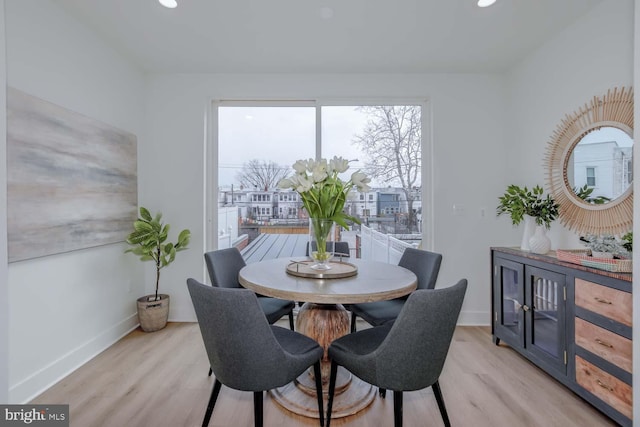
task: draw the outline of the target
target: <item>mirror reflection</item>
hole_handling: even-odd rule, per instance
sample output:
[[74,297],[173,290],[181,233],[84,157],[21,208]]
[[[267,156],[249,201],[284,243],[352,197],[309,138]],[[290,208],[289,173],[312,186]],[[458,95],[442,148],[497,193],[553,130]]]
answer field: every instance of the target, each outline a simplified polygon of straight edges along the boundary
[[567,177],[570,187],[578,198],[589,204],[605,204],[621,196],[631,186],[633,178],[633,139],[624,131],[618,128],[610,126],[603,126],[593,130],[584,136],[572,150],[567,165]]

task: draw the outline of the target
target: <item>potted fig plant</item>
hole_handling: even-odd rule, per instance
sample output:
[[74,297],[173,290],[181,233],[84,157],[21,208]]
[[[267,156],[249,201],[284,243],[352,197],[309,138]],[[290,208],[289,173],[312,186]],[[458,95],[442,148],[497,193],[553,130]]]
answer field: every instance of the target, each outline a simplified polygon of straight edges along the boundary
[[[524,221],[525,223],[525,228],[521,245],[521,249],[538,253],[547,253],[550,249],[550,241],[546,235],[545,230],[550,228],[550,224],[559,216],[559,206],[549,194],[543,197],[544,189],[538,185],[529,190],[526,186],[522,188],[515,185],[509,185],[503,196],[499,197],[499,203],[496,210],[497,215],[509,214],[512,220],[514,227]],[[532,239],[535,242],[532,248],[531,243]],[[537,227],[533,230],[534,222]]]
[[164,328],[167,322],[169,310],[169,295],[158,293],[160,276],[160,270],[173,262],[177,252],[187,249],[191,234],[189,229],[185,229],[180,232],[176,243],[167,242],[170,225],[162,223],[162,214],[158,212],[154,217],[144,206],[139,208],[139,218],[133,223],[134,231],[129,234],[126,241],[132,247],[124,251],[132,253],[139,257],[141,261],[154,261],[156,268],[156,279],[155,294],[144,296],[137,300],[138,317],[141,328],[148,333]]

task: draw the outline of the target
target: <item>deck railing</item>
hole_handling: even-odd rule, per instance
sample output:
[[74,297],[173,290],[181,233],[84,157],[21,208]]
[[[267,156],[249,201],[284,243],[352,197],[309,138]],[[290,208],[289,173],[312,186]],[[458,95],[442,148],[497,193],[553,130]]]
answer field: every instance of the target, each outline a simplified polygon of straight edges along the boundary
[[390,235],[381,233],[361,224],[360,239],[360,256],[362,259],[385,262],[395,264],[399,261],[405,248],[411,247],[415,247],[415,245],[405,241],[396,238]]

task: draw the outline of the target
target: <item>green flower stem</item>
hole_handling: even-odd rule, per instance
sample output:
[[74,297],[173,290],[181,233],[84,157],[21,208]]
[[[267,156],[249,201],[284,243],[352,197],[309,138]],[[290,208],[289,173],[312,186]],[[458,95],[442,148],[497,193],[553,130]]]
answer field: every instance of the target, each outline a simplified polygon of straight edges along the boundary
[[313,232],[316,243],[315,251],[310,247],[310,252],[317,261],[325,262],[329,260],[333,254],[327,251],[327,242],[330,237],[329,235],[334,223],[332,220],[325,218],[310,218],[311,223],[313,228]]

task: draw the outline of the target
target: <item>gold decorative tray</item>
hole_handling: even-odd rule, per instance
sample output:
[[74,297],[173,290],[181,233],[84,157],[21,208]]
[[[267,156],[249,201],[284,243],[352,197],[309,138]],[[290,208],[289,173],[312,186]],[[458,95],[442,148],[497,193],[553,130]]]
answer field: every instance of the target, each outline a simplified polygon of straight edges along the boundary
[[326,270],[316,270],[310,267],[314,264],[314,261],[309,260],[307,261],[293,261],[287,265],[286,272],[294,276],[319,279],[333,279],[349,277],[353,276],[357,274],[357,266],[348,262],[332,261],[329,262],[330,269]]

